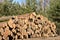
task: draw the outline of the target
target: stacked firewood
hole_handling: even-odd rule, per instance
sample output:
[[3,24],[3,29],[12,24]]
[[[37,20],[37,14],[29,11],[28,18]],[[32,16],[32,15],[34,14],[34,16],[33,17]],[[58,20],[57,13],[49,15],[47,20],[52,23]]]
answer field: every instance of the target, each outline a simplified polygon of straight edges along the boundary
[[0,28],[0,40],[4,40],[2,39],[7,40],[11,40],[24,39],[31,38],[44,37],[55,37],[56,35],[56,27],[54,23],[50,21],[45,17],[44,17],[41,15],[36,15],[35,13],[31,13],[31,14],[26,15],[28,14],[25,15],[17,16],[12,17],[7,23],[3,25],[4,26]]

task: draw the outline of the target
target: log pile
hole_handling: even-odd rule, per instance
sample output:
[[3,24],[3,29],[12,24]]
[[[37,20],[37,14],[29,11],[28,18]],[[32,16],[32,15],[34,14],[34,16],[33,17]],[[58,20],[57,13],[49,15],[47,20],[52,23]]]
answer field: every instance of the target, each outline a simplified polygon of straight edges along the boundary
[[29,14],[27,15],[28,14],[24,15],[19,16],[21,17],[16,16],[12,17],[7,23],[3,25],[4,26],[0,28],[0,40],[4,40],[2,39],[7,40],[13,40],[22,39],[31,38],[44,37],[55,37],[56,35],[56,27],[54,23],[50,21],[45,17],[44,17],[41,15],[37,15],[34,13]]

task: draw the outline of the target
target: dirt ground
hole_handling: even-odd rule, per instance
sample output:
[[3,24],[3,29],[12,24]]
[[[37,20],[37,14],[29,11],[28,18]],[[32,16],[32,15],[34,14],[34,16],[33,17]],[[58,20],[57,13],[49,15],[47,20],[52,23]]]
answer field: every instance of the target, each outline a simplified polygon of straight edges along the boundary
[[36,38],[24,39],[22,40],[60,40],[60,36],[56,36],[58,37],[52,37],[42,38],[44,37],[40,38]]

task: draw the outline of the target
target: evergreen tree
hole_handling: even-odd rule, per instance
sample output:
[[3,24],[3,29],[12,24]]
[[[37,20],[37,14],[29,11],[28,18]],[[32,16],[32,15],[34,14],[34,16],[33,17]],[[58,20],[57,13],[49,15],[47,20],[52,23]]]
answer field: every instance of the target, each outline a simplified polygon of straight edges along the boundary
[[[57,27],[57,30],[60,31],[60,0],[51,0],[50,3],[50,8],[47,13],[48,15],[48,17],[50,20],[55,22]],[[58,34],[60,34],[59,32]]]

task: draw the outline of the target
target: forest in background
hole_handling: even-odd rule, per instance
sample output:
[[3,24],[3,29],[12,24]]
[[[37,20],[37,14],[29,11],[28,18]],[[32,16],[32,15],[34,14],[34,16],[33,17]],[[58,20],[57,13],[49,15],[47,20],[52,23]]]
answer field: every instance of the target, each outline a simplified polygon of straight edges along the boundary
[[46,6],[42,5],[42,0],[37,0],[39,1],[35,0],[26,0],[26,4],[22,3],[21,5],[18,3],[13,2],[15,3],[11,3],[14,1],[12,0],[4,0],[4,2],[0,2],[0,16],[8,16],[19,15],[27,13],[36,12],[36,14],[40,14],[46,17],[50,20],[56,23],[57,29],[57,33],[60,34],[59,31],[60,33],[60,0],[50,0],[49,3],[48,5],[48,2]]

